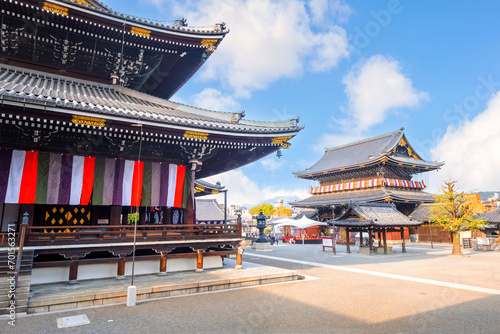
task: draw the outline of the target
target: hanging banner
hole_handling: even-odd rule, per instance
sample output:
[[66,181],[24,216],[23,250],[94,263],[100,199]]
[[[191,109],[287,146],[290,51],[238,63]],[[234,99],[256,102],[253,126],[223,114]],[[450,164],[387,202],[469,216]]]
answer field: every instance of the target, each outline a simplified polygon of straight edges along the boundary
[[414,181],[395,179],[391,179],[386,178],[382,179],[373,179],[351,182],[340,183],[334,185],[315,187],[310,187],[310,194],[323,194],[341,191],[372,188],[384,185],[391,187],[414,189],[422,189],[427,188],[423,181]]
[[181,208],[186,208],[191,188],[191,173],[186,170],[186,166],[162,163],[141,162],[121,159],[88,157],[30,151],[0,149],[0,203],[25,204],[77,205],[159,206],[165,206]]

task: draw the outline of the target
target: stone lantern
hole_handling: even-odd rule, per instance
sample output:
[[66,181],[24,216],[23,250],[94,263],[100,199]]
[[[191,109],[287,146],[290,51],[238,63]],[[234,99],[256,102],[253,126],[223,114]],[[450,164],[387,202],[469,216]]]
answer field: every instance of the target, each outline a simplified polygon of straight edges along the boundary
[[264,230],[267,226],[266,221],[267,218],[261,211],[258,216],[254,217],[257,221],[257,225],[256,226],[259,230],[259,237],[255,241],[251,247],[252,250],[259,251],[272,251],[272,247],[264,235]]

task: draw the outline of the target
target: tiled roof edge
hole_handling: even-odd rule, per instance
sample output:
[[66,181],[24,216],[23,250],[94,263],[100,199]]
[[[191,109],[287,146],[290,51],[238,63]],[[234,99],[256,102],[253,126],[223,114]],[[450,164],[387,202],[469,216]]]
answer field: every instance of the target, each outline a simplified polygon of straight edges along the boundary
[[328,148],[325,149],[325,153],[328,152],[337,150],[352,146],[354,146],[362,144],[376,140],[386,137],[391,137],[402,131],[401,130],[397,130],[397,131],[384,134],[377,136],[364,139],[354,142],[334,147]]
[[165,32],[183,32],[204,35],[222,34],[224,35],[228,33],[229,29],[225,28],[220,24],[216,24],[212,26],[208,26],[212,29],[201,29],[209,27],[192,27],[188,28],[183,26],[175,26],[175,24],[171,26],[164,24],[156,23],[151,19],[145,19],[128,14],[118,12],[111,9],[110,7],[106,6],[99,1],[95,2],[107,9],[104,9],[91,6],[92,5],[88,6],[83,3],[74,2],[70,0],[56,0],[58,1],[81,7],[87,9],[94,11],[98,13],[109,15],[112,18],[131,21],[135,23],[152,27],[159,29],[165,30]]

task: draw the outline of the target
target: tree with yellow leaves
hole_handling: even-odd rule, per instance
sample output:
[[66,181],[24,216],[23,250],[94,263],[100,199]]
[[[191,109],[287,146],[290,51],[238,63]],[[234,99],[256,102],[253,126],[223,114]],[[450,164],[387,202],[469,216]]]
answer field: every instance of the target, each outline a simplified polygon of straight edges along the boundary
[[283,206],[279,206],[279,207],[275,209],[274,215],[280,217],[287,216],[291,216],[292,214],[292,210],[291,208],[287,208]]
[[460,232],[473,229],[482,229],[485,223],[482,219],[474,217],[474,207],[470,201],[466,200],[464,192],[459,191],[456,185],[457,181],[450,180],[444,182],[444,185],[441,189],[441,193],[435,196],[436,204],[432,207],[431,212],[429,217],[433,224],[451,232],[453,244],[452,255],[461,255]]
[[258,206],[256,206],[250,209],[249,211],[253,216],[257,216],[260,212],[264,213],[262,214],[269,217],[273,214],[274,214],[274,208],[271,204],[267,203],[265,203]]

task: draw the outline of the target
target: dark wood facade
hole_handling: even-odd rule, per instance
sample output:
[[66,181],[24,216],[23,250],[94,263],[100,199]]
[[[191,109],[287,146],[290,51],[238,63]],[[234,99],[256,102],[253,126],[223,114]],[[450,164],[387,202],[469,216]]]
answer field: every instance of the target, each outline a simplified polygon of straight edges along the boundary
[[[159,259],[159,272],[164,272],[167,258],[196,256],[199,264],[203,264],[203,256],[233,254],[242,240],[240,224],[205,226],[195,225],[194,194],[222,190],[194,180],[234,169],[257,160],[285,146],[302,128],[296,119],[280,122],[247,121],[243,112],[229,113],[201,109],[164,100],[171,96],[192,76],[214,51],[228,31],[222,23],[208,29],[190,29],[182,22],[171,27],[158,25],[114,12],[104,6],[63,0],[47,2],[26,0],[13,2],[2,0],[2,47],[0,54],[0,152],[14,161],[13,154],[28,154],[38,157],[80,160],[90,158],[115,164],[110,175],[103,172],[105,184],[99,184],[100,196],[96,192],[96,183],[88,182],[91,187],[88,199],[79,205],[67,200],[50,200],[48,196],[28,198],[22,195],[27,182],[22,181],[16,198],[6,197],[15,182],[9,175],[29,175],[36,185],[45,177],[45,188],[53,170],[33,164],[16,174],[17,165],[6,164],[5,179],[0,180],[0,225],[4,233],[11,225],[26,237],[24,246],[35,253],[35,266],[70,266],[69,280],[77,280],[79,263],[118,263],[117,276],[124,276],[124,266],[131,254],[135,234],[137,260]],[[145,170],[153,164],[167,166],[181,166],[186,173],[175,181],[184,186],[182,204],[153,204],[151,187],[156,187],[158,193],[170,193],[169,182],[157,173],[156,180],[161,180],[160,184],[147,184],[146,179],[155,180],[150,169],[147,177]],[[115,189],[125,179],[123,163],[133,165],[132,175],[141,182],[123,184],[140,190],[137,204],[123,204]],[[61,193],[75,184],[74,169],[66,169],[68,184],[58,186]],[[111,201],[102,201],[102,191],[111,191]],[[28,216],[28,226],[19,227],[25,212]],[[45,169],[49,175],[39,175]]]

